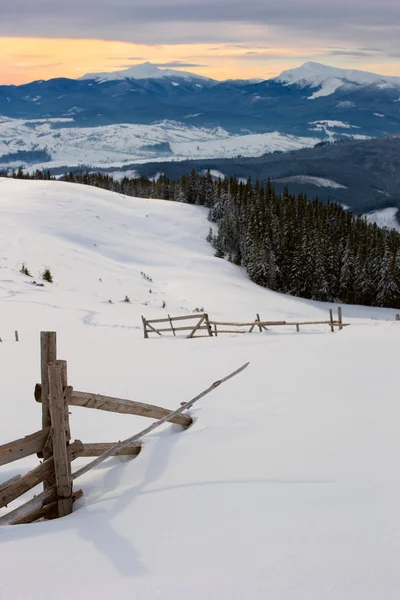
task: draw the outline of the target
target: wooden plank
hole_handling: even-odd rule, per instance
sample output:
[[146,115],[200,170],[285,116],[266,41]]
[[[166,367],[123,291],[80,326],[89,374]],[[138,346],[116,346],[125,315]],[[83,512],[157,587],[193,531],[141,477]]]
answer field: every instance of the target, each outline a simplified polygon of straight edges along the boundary
[[[156,333],[160,336],[161,336],[161,333],[151,325],[147,322],[146,323],[147,327],[149,327],[151,331],[150,332],[152,331]],[[168,330],[169,332],[169,329]],[[149,334],[149,331],[148,332]]]
[[[186,320],[193,319],[197,319],[204,315],[204,313],[196,313],[198,314],[174,317],[170,317],[171,320],[174,321]],[[164,318],[160,319],[156,319],[146,320],[146,324],[153,323],[158,323],[169,322],[169,318]]]
[[25,437],[5,444],[0,446],[0,466],[5,465],[20,459],[37,453],[43,451],[47,441],[51,433],[51,427],[46,428]]
[[17,475],[0,484],[0,497],[2,493],[8,487],[13,484],[17,481],[21,479],[21,475]]
[[[54,486],[42,492],[21,506],[0,517],[0,526],[12,525],[30,523],[35,521],[40,518],[47,516],[49,513],[53,513],[57,504],[56,499],[56,491]],[[78,490],[72,494],[72,500],[75,501],[83,496],[83,490]]]
[[[185,326],[183,327],[174,327],[174,331],[193,331],[194,326]],[[162,328],[155,330],[154,331],[158,333],[172,332],[170,327],[167,328]],[[198,329],[205,330],[209,330],[208,329],[207,325],[203,325],[197,328]]]
[[248,333],[247,331],[239,330],[226,330],[220,329],[218,330],[219,334],[229,333],[230,334],[244,334]]
[[[124,414],[129,414],[159,419],[171,413],[171,410],[156,406],[130,400],[74,390],[73,389],[69,401],[69,405],[95,409]],[[180,415],[176,418],[172,418],[170,422],[187,427],[192,424],[192,419],[187,415]],[[36,385],[36,401],[41,402],[40,386]]]
[[[112,443],[84,443],[82,449],[79,454],[80,457],[92,457],[101,456],[105,452],[116,445],[116,441]],[[140,443],[136,442],[116,452],[113,456],[137,456],[140,452],[142,447]]]
[[201,326],[205,319],[205,316],[203,315],[198,322],[191,332],[187,337],[189,338],[193,338],[197,330],[201,328]]
[[40,494],[39,494],[24,504],[9,512],[1,517],[0,518],[0,526],[16,524],[22,522],[32,514],[42,507],[46,503],[50,503],[56,500],[56,491],[54,487],[42,491]]
[[[14,523],[15,525],[31,523],[43,518],[50,518],[56,512],[57,508],[57,501],[55,501],[44,505],[36,511],[19,520]],[[76,490],[78,491],[73,492],[72,499],[73,502],[83,497],[83,489]]]
[[190,400],[171,413],[140,432],[120,442],[108,450],[102,455],[89,463],[72,475],[74,480],[86,473],[106,460],[116,452],[133,443],[165,423],[174,417],[179,415],[192,406],[193,404],[218,387],[222,384],[231,379],[243,371],[248,367],[249,363],[245,363],[241,367],[222,379],[215,382],[208,388],[195,397]]
[[214,324],[214,336],[217,337],[218,335],[218,331],[217,326],[218,325]]
[[66,422],[67,404],[71,391],[67,387],[64,394],[63,377],[63,368],[59,361],[49,364],[49,389],[50,387],[49,400],[52,426],[54,466],[56,487],[58,504],[58,516],[62,517],[72,513],[72,483],[70,463],[68,459],[67,436],[66,432],[68,425]]
[[[10,480],[2,485],[6,486],[2,491],[0,487],[0,508],[2,508],[17,498],[24,494],[44,481],[54,472],[54,457],[51,457],[24,475],[14,478],[14,481]],[[68,447],[68,460],[71,461],[80,456],[84,448],[83,444],[79,441],[76,441]]]
[[224,322],[210,321],[211,325],[216,324],[220,326],[227,326],[244,327],[248,327],[253,325],[256,326],[261,326],[284,325],[289,324],[285,321],[263,321],[257,322],[259,321],[247,322]]

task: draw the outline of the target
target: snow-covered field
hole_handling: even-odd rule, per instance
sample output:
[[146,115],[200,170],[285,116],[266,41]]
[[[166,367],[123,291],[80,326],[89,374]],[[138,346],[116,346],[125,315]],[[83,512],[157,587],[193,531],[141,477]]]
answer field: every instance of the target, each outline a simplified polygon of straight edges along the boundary
[[[398,383],[400,328],[391,310],[343,306],[344,320],[353,324],[335,335],[320,327],[232,336],[187,340],[179,337],[143,339],[140,316],[155,317],[189,313],[202,306],[214,318],[252,319],[258,311],[264,319],[326,319],[329,305],[285,296],[254,286],[240,268],[215,257],[205,239],[209,226],[204,208],[161,201],[126,198],[98,189],[57,182],[0,180],[0,412],[0,444],[39,429],[42,409],[33,399],[33,386],[39,379],[39,331],[57,330],[60,358],[68,359],[69,383],[78,389],[124,397],[175,408],[230,371],[250,360],[249,369],[205,398],[191,410],[195,425],[183,432],[175,426],[165,426],[144,440],[142,452],[134,460],[111,459],[79,480],[85,495],[68,518],[48,522],[3,528],[0,532],[0,600],[108,600],[115,599],[144,600],[244,600],[398,600],[400,589],[399,457],[400,453]],[[71,426],[73,437],[86,441],[116,441],[137,432],[150,420],[72,407]],[[55,282],[40,288],[18,272],[24,261],[36,279],[45,266],[50,268]],[[0,482],[37,464],[36,456],[0,468]],[[19,329],[20,343],[13,342],[14,329]],[[85,462],[81,458],[74,463],[74,470]]]
[[312,176],[302,175],[295,176],[291,176],[284,178],[279,178],[272,181],[283,183],[292,183],[297,184],[314,185],[317,187],[324,187],[338,189],[347,189],[346,186],[332,180],[325,178]]
[[343,130],[355,130],[360,128],[358,126],[352,125],[346,122],[334,120],[321,120],[308,123],[310,124],[309,130],[312,132],[321,132],[325,134],[329,139],[333,139],[334,137],[338,135],[356,140],[362,140],[369,139],[367,135],[353,133],[349,134],[344,132]]
[[[231,158],[239,155],[246,156],[260,156],[266,152],[295,150],[306,147],[312,147],[321,140],[315,137],[298,137],[277,132],[261,134],[232,135],[220,127],[212,129],[195,127],[176,122],[166,121],[150,125],[121,124],[96,127],[79,128],[70,126],[72,119],[22,120],[0,117],[0,156],[19,151],[26,151],[46,148],[53,158],[49,163],[31,165],[29,169],[84,165],[115,167],[134,162],[142,163],[151,161],[178,160],[201,158]],[[166,153],[156,145],[170,144],[171,153]],[[17,168],[21,165],[21,159],[13,163],[4,165]]]

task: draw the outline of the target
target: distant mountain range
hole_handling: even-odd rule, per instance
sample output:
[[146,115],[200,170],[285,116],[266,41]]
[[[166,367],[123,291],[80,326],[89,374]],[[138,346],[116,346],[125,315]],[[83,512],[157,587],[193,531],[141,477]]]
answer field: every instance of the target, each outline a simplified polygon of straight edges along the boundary
[[264,81],[217,81],[179,70],[163,69],[149,63],[134,66],[126,70],[113,73],[91,73],[77,80],[59,78],[16,86],[0,86],[0,115],[23,120],[58,118],[69,118],[68,127],[83,127],[125,123],[136,124],[149,124],[165,120],[178,122],[195,127],[210,128],[220,127],[232,134],[279,132],[296,136],[312,136],[320,139],[364,136],[377,137],[400,132],[400,77],[387,77],[361,71],[338,69],[310,62],[296,69],[284,72],[278,77]]

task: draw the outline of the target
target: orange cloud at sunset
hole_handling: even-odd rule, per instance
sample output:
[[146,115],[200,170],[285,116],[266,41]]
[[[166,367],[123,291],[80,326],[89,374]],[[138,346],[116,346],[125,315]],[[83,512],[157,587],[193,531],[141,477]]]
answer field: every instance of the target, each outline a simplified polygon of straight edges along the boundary
[[[56,77],[78,78],[88,72],[115,71],[146,61],[163,64],[169,62],[182,61],[182,67],[186,70],[217,79],[262,77],[266,79],[277,75],[285,69],[298,66],[307,60],[316,59],[322,62],[326,61],[334,66],[350,66],[328,57],[329,53],[313,48],[277,47],[272,48],[238,44],[200,44],[150,45],[92,39],[66,39],[2,37],[0,41],[0,84],[21,84],[40,79],[50,79]],[[355,67],[388,75],[398,75],[397,64],[383,63],[385,64],[359,64]]]

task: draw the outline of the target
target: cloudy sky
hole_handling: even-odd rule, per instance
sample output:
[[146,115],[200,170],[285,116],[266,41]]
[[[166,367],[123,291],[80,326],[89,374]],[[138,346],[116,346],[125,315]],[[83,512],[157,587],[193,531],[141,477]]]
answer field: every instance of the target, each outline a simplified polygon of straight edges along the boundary
[[157,64],[181,68],[219,79],[261,77],[268,78],[310,60],[347,68],[358,68],[390,75],[400,75],[400,0],[270,0],[10,0],[1,6],[0,27],[0,83],[20,83],[59,76],[78,77],[88,72],[118,70],[148,60]]

